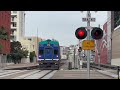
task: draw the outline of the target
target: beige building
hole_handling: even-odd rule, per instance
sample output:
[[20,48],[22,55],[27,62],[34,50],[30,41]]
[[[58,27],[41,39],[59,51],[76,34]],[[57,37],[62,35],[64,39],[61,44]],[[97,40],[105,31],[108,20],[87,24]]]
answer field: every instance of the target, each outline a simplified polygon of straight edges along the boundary
[[21,38],[20,42],[21,42],[22,47],[27,49],[29,52],[30,55],[30,51],[31,52],[35,51],[36,55],[38,55],[38,43],[43,40],[41,38],[33,37],[23,37],[25,38]]
[[25,33],[25,11],[11,11],[11,42],[14,41],[20,41],[21,37],[24,37]]

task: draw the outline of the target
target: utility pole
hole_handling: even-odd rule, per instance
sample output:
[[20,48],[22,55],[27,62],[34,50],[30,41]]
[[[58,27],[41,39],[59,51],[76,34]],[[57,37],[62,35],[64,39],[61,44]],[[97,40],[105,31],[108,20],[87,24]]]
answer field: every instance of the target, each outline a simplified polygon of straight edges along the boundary
[[[39,49],[39,43],[38,43],[38,28],[37,28],[37,55],[36,55],[38,59],[38,49]],[[37,59],[36,59],[37,60]],[[37,61],[36,61],[37,62]]]

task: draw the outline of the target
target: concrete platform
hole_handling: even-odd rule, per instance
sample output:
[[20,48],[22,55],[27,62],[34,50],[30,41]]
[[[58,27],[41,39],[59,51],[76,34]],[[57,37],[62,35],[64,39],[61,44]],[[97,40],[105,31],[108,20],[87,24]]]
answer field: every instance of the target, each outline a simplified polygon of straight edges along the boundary
[[34,66],[38,65],[38,63],[29,63],[23,64],[19,63],[21,64],[13,64],[7,65],[1,68],[0,69],[10,69],[21,68]]
[[[55,73],[51,79],[88,79],[87,76],[87,70],[59,70],[59,71]],[[103,74],[98,72],[99,71],[94,70],[90,70],[90,79],[115,79],[113,77],[109,76]]]

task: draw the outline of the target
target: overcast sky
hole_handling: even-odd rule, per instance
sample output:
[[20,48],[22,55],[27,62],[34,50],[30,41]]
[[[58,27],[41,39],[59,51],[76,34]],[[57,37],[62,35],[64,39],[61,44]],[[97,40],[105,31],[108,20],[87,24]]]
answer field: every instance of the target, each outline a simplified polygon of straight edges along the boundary
[[[86,17],[86,13],[85,10],[82,14],[80,11],[28,11],[26,12],[25,29],[25,35],[28,36],[37,36],[37,30],[38,28],[38,33],[39,37],[46,39],[51,39],[53,38],[59,41],[61,46],[68,46],[72,44],[73,45],[77,44],[78,42],[78,41],[75,36],[75,30],[78,28],[84,26],[85,28],[87,24],[86,22],[82,22],[82,18],[85,17]],[[98,26],[100,24],[102,29],[102,25],[106,22],[107,18],[107,12],[105,11],[98,11],[97,13],[93,12],[91,12],[91,17],[95,17],[96,18],[96,22],[91,22],[91,26]]]

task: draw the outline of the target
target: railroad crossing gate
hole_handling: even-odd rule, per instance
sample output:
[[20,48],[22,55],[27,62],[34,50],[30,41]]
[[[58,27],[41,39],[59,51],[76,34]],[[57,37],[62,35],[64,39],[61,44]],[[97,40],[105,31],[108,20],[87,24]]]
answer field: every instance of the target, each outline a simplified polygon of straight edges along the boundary
[[82,43],[82,49],[85,50],[94,50],[95,48],[95,44],[94,40],[84,40]]

